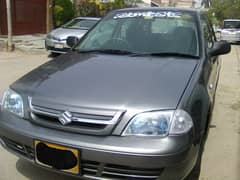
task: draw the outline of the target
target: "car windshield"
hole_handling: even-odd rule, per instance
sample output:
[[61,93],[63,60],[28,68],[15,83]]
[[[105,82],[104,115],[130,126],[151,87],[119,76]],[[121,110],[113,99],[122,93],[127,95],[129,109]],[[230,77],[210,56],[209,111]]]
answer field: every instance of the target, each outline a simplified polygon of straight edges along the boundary
[[104,52],[117,53],[122,52],[126,54],[133,53],[137,54],[172,55],[180,55],[199,56],[198,35],[195,15],[189,12],[175,11],[161,11],[163,10],[150,11],[144,10],[132,11],[121,11],[113,12],[108,15],[89,33],[82,39],[80,43],[75,49],[81,52]]
[[93,20],[87,19],[73,19],[73,20],[63,26],[65,28],[81,29],[87,30],[93,27],[97,22],[97,20],[91,19]]
[[235,29],[236,28],[237,29],[238,28],[239,30],[240,26],[240,20],[237,21],[237,20],[232,21],[228,20],[229,21],[224,21],[224,28],[227,29]]

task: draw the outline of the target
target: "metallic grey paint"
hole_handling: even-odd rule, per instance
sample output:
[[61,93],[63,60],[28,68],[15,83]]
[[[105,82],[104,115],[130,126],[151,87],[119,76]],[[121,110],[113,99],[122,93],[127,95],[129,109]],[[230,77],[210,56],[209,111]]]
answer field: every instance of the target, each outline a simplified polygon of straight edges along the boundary
[[[200,59],[195,59],[172,56],[156,57],[145,56],[141,57],[136,57],[125,55],[112,55],[93,53],[85,54],[73,52],[63,55],[47,63],[34,70],[11,85],[12,89],[22,95],[25,108],[25,117],[22,119],[6,111],[0,111],[0,136],[3,140],[7,138],[26,147],[33,148],[33,140],[36,139],[77,148],[81,151],[82,161],[100,162],[102,168],[109,164],[117,166],[132,168],[145,168],[146,171],[152,168],[159,169],[158,180],[173,180],[185,178],[194,166],[200,150],[201,144],[205,137],[209,124],[209,116],[213,108],[215,91],[217,86],[220,64],[218,57],[210,57],[207,53],[207,49],[204,45],[204,34],[201,28],[200,19],[202,14],[199,10],[183,10],[190,11],[198,16],[198,26],[200,39],[201,55]],[[188,133],[177,136],[157,137],[136,137],[132,136],[122,137],[121,134],[127,124],[136,114],[147,111],[166,110],[173,110],[176,109],[183,109],[191,115],[195,126]],[[123,112],[115,124],[102,130],[101,133],[96,133],[92,130],[86,130],[73,133],[65,129],[63,125],[61,129],[54,127],[46,127],[33,121],[30,116],[31,108],[28,100],[31,96],[33,105],[51,109],[77,112],[79,111],[92,116],[112,116],[119,111]],[[4,147],[15,154],[24,157],[17,150],[13,151],[10,147],[3,143]],[[88,175],[83,168],[83,176],[98,179],[102,177]],[[33,161],[30,156],[24,156],[27,160]],[[208,87],[213,83],[213,88]]]

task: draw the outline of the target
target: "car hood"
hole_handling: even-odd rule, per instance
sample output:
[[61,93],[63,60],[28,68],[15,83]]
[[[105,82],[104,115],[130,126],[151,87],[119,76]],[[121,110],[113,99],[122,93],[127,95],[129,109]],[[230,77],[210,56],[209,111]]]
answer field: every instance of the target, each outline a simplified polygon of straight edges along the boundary
[[49,102],[57,104],[80,107],[112,109],[122,109],[135,108],[145,110],[176,109],[176,108],[198,62],[196,59],[169,57],[136,57],[117,55],[93,54],[79,54],[76,52],[71,52],[46,63],[23,77],[14,83],[11,87],[18,92],[32,97],[35,103],[39,102]]
[[58,28],[54,30],[50,33],[50,35],[58,39],[62,40],[66,40],[68,36],[75,36],[79,38],[80,38],[88,31],[86,30],[80,29],[76,29],[64,28],[60,27],[62,28]]

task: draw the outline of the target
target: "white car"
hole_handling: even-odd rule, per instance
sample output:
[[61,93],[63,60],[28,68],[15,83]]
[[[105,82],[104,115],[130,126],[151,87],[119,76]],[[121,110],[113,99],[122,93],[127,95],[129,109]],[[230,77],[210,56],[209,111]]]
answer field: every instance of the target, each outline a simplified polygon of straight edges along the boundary
[[224,19],[224,24],[222,29],[221,32],[221,40],[225,40],[229,42],[240,42],[240,19],[226,19],[225,21]]

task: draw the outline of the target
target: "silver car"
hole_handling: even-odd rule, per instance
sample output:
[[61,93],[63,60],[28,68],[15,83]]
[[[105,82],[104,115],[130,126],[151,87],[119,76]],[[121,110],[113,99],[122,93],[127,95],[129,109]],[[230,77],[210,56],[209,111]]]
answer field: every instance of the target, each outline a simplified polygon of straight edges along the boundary
[[64,25],[56,29],[55,29],[48,34],[45,41],[45,45],[47,50],[51,51],[51,53],[64,53],[68,51],[70,47],[68,45],[67,47],[66,41],[67,37],[72,36],[78,37],[79,39],[91,28],[100,20],[100,18],[88,17],[77,17],[72,20]]
[[229,42],[240,42],[240,19],[226,19],[225,21],[224,19],[224,24],[222,29],[221,32],[221,40],[225,40]]

